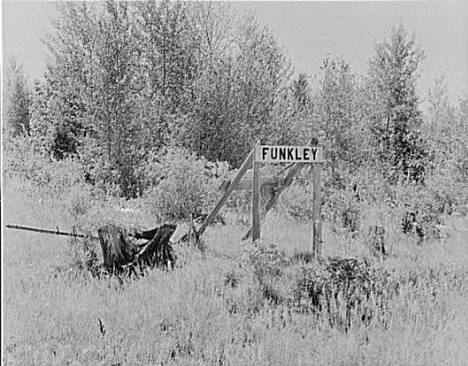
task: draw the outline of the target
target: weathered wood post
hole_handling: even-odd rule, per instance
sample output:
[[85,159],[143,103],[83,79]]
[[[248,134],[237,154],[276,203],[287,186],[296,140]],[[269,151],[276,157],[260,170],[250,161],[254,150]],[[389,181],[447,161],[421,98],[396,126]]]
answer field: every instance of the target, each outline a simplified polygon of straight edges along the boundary
[[238,184],[247,171],[254,158],[255,148],[249,154],[243,163],[238,172],[229,185],[224,194],[215,207],[206,219],[198,231],[198,235],[201,236],[214,219],[221,209],[227,200],[230,195],[235,189]]
[[[321,211],[322,207],[321,202],[321,178],[322,162],[318,162],[313,165],[313,210],[312,241],[312,253],[315,259],[319,259],[322,255],[322,213]],[[318,146],[318,139],[313,139],[312,145]]]
[[[301,169],[302,165],[301,163],[295,163],[290,169],[287,175],[281,183],[277,190],[274,191],[273,195],[266,205],[265,209],[262,215],[262,221],[266,216],[266,215],[277,203],[282,192],[291,185],[293,179],[299,170]],[[246,240],[252,235],[253,227],[251,227],[247,233],[243,236],[242,240]]]
[[253,194],[252,199],[252,227],[241,240],[245,240],[251,236],[254,242],[260,238],[261,234],[261,206],[260,208],[262,178],[260,175],[260,167],[261,163],[294,163],[285,178],[278,182],[277,179],[265,178],[263,182],[271,182],[277,185],[273,194],[266,206],[264,211],[264,215],[275,206],[278,201],[280,195],[292,182],[293,178],[300,168],[303,163],[313,163],[315,166],[313,172],[313,204],[312,251],[315,258],[319,258],[322,254],[321,182],[321,171],[323,164],[323,153],[322,149],[318,144],[318,139],[313,139],[310,144],[311,146],[288,146],[282,145],[274,146],[266,145],[263,140],[258,141],[254,148],[244,162],[235,177],[225,188],[225,192],[223,196],[197,232],[198,236],[202,235],[206,228],[212,221],[232,192],[237,189],[247,189],[247,181],[240,187],[238,186],[251,163],[253,167],[253,173],[252,182],[248,181],[249,187],[252,187]]
[[322,163],[316,163],[313,167],[313,233],[312,252],[315,259],[319,259],[322,255],[322,230],[321,197],[321,177]]
[[[254,154],[253,165],[252,193],[252,241],[254,242],[260,238],[261,232],[261,223],[260,200],[261,195],[260,188],[260,164],[255,157],[256,154]],[[261,140],[257,142],[254,148],[255,150],[259,148],[262,144]]]

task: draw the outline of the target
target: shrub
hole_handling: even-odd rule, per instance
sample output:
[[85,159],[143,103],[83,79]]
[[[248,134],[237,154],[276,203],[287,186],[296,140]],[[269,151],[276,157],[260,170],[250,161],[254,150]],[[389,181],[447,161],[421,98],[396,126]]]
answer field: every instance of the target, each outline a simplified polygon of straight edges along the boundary
[[334,223],[338,223],[340,227],[348,230],[351,232],[355,233],[360,230],[361,212],[360,204],[353,189],[347,189],[345,190],[336,190],[330,193],[325,202],[323,209],[324,217]]
[[343,327],[347,330],[352,324],[354,320],[366,323],[376,316],[381,317],[378,313],[384,311],[388,299],[397,293],[398,281],[394,280],[391,274],[383,269],[374,267],[370,262],[354,259],[331,258],[313,266],[302,267],[300,274],[296,277],[295,295],[295,303],[302,311],[319,312],[327,317],[331,325]]
[[30,180],[40,184],[42,179],[43,167],[52,161],[51,157],[47,150],[36,140],[27,136],[19,136],[15,138],[4,138],[4,174],[9,177],[16,176],[24,180]]
[[287,268],[290,263],[289,259],[273,245],[268,245],[260,241],[256,242],[246,247],[240,261],[241,266],[251,272],[255,283],[257,284],[257,290],[261,298],[268,303],[279,304],[287,300],[289,297],[288,293],[291,287],[287,280]]
[[221,178],[228,166],[222,163],[214,164],[203,158],[199,158],[183,149],[173,148],[168,150],[166,154],[159,159],[153,158],[147,168],[152,171],[151,179],[155,185],[149,189],[145,196],[148,201],[153,213],[162,219],[187,219],[205,214],[210,210],[221,193],[218,189],[221,183]]
[[448,175],[437,174],[426,179],[426,189],[431,192],[431,198],[435,204],[438,212],[441,213],[451,214],[455,209],[468,203],[468,182],[458,182]]
[[82,166],[79,161],[70,157],[60,161],[54,160],[47,150],[41,146],[40,141],[30,137],[16,137],[18,138],[8,140],[5,145],[6,150],[5,159],[5,173],[9,176],[17,176],[23,180],[28,181],[35,190],[47,195],[54,196],[61,194],[68,188],[84,183],[84,171]]
[[[358,185],[355,180],[348,179],[350,182],[341,182],[339,185],[330,183],[330,178],[325,171],[322,178],[322,210],[324,218],[333,222],[337,223],[353,232],[358,231],[360,224],[360,213],[361,209],[359,204],[360,200],[358,193],[351,187],[357,187]],[[282,207],[291,217],[301,221],[308,221],[312,219],[313,213],[313,188],[310,173],[303,170],[298,175],[296,180],[291,187],[287,189],[281,197],[281,203]]]
[[[421,240],[430,238],[437,237],[437,226],[443,223],[442,215],[444,212],[445,201],[431,186],[423,185],[411,184],[395,187],[395,195],[398,205],[400,213],[400,219],[403,232],[415,232]],[[416,230],[408,230],[409,223]]]
[[289,216],[300,221],[306,221],[312,219],[313,206],[312,197],[313,188],[311,184],[306,185],[300,184],[293,184],[290,188],[285,191],[281,197],[281,205],[286,211]]
[[85,183],[84,168],[79,160],[69,157],[56,161],[38,139],[25,136],[6,141],[5,172],[7,177],[19,179],[22,183],[22,189],[43,203],[51,202],[55,209],[64,212],[73,218],[75,222],[88,211],[92,203],[93,192],[90,186]]
[[251,268],[259,282],[263,282],[267,277],[277,277],[282,275],[282,270],[288,263],[288,261],[284,254],[279,252],[277,248],[273,244],[268,245],[258,240],[252,244],[247,245],[241,259],[241,263]]

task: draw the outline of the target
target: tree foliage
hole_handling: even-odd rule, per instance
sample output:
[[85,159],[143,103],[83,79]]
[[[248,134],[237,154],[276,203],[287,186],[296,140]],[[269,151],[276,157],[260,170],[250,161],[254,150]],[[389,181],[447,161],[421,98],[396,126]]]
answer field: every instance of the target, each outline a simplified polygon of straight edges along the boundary
[[6,98],[5,101],[4,117],[5,125],[10,136],[16,136],[24,134],[29,134],[30,126],[30,119],[31,97],[30,92],[28,88],[27,81],[22,64],[15,59],[10,59],[6,70],[5,91]]
[[[13,134],[29,133],[35,149],[48,159],[64,160],[71,157],[82,165],[88,182],[102,190],[115,192],[126,198],[159,191],[153,187],[161,184],[149,167],[168,170],[168,151],[184,151],[179,160],[210,162],[225,161],[233,168],[238,168],[258,139],[263,138],[270,144],[293,145],[307,144],[315,137],[324,146],[326,165],[324,172],[326,195],[330,189],[347,190],[360,178],[379,176],[375,181],[393,184],[403,181],[421,183],[427,175],[449,176],[458,182],[467,181],[467,136],[468,104],[466,98],[461,98],[458,105],[450,104],[444,82],[441,78],[430,93],[428,114],[425,125],[416,88],[419,66],[425,54],[402,27],[393,29],[389,39],[376,44],[367,75],[356,74],[344,59],[327,56],[315,78],[296,71],[271,31],[260,24],[254,13],[238,16],[226,3],[168,1],[122,2],[108,0],[104,2],[66,2],[60,4],[54,30],[47,39],[49,55],[43,80],[34,82],[31,94],[21,67],[12,63],[6,85],[5,119]],[[177,190],[178,180],[171,183],[171,189]],[[178,168],[188,170],[188,165],[180,163]]]
[[[263,135],[273,135],[275,140],[285,139],[285,116],[279,117],[278,100],[287,100],[290,66],[271,33],[260,25],[253,15],[244,20],[233,18],[228,6],[213,3],[155,2],[122,3],[108,0],[104,3],[65,3],[60,6],[60,16],[48,41],[50,56],[45,78],[45,84],[37,88],[39,102],[35,109],[40,119],[46,119],[48,127],[35,129],[39,133],[53,133],[51,148],[56,158],[61,159],[69,154],[77,155],[89,169],[94,180],[119,186],[123,196],[140,195],[145,188],[138,173],[151,152],[157,152],[166,146],[179,145],[211,160],[226,160],[234,166],[239,165],[256,139]],[[47,104],[41,96],[45,90],[50,91]]]
[[418,102],[418,96],[416,91],[417,71],[420,63],[424,57],[424,52],[416,45],[414,36],[409,38],[405,29],[401,26],[392,30],[390,41],[385,40],[375,46],[375,55],[370,61],[369,76],[375,102],[375,111],[371,118],[370,128],[378,144],[377,154],[382,162],[387,165],[387,174],[394,180],[403,177],[410,181],[421,180],[425,172],[424,166],[426,154],[426,149],[420,135],[422,120]]
[[359,126],[357,102],[358,92],[358,83],[357,76],[352,71],[350,67],[344,60],[327,58],[322,62],[321,73],[321,79],[315,101],[315,112],[318,116],[318,121],[322,134],[320,139],[325,148],[326,154],[327,167],[331,172],[333,184],[342,184],[343,177],[356,169],[362,162],[360,158],[361,150],[358,143],[359,133]]

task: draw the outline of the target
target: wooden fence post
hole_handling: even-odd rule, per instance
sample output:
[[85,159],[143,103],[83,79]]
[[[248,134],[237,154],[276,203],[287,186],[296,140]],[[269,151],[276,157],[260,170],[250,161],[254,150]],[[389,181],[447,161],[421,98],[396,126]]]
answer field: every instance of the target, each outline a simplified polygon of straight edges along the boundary
[[[256,161],[254,153],[253,164],[253,169],[252,192],[253,192],[252,199],[252,238],[253,242],[259,239],[261,234],[261,224],[260,199],[261,195],[260,188],[260,163]],[[260,140],[255,146],[254,149],[255,150],[262,144]]]
[[313,165],[313,224],[312,231],[313,229],[312,242],[312,252],[315,259],[319,259],[322,255],[322,229],[321,196],[321,177],[322,163],[317,163]]
[[[263,220],[266,216],[266,215],[277,203],[280,196],[284,190],[290,186],[295,176],[302,166],[303,165],[299,163],[295,163],[290,169],[287,175],[281,183],[278,189],[273,192],[273,195],[266,205],[264,212],[262,215]],[[249,231],[243,236],[242,240],[246,240],[252,235],[253,227],[250,227]]]

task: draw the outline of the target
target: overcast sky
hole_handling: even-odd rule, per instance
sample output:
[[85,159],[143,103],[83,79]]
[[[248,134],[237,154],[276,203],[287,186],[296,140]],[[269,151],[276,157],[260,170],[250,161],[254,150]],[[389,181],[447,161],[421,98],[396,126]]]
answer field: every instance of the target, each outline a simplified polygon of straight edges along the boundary
[[[252,8],[257,11],[259,21],[270,28],[276,36],[297,71],[302,71],[314,76],[318,72],[322,61],[327,55],[343,57],[355,71],[367,72],[369,58],[373,56],[375,43],[389,37],[392,27],[402,24],[410,33],[416,35],[416,41],[427,54],[420,68],[419,92],[423,99],[427,99],[427,90],[433,86],[435,77],[445,75],[451,96],[455,100],[460,94],[468,95],[468,0],[430,0],[426,1],[349,1],[333,2],[329,1],[313,2],[296,1],[292,2],[235,2],[231,5],[242,13]],[[53,2],[31,1],[3,1],[2,25],[3,29],[3,56],[5,60],[14,55],[24,63],[25,70],[31,78],[41,77],[44,67],[44,47],[41,41],[57,13]]]

